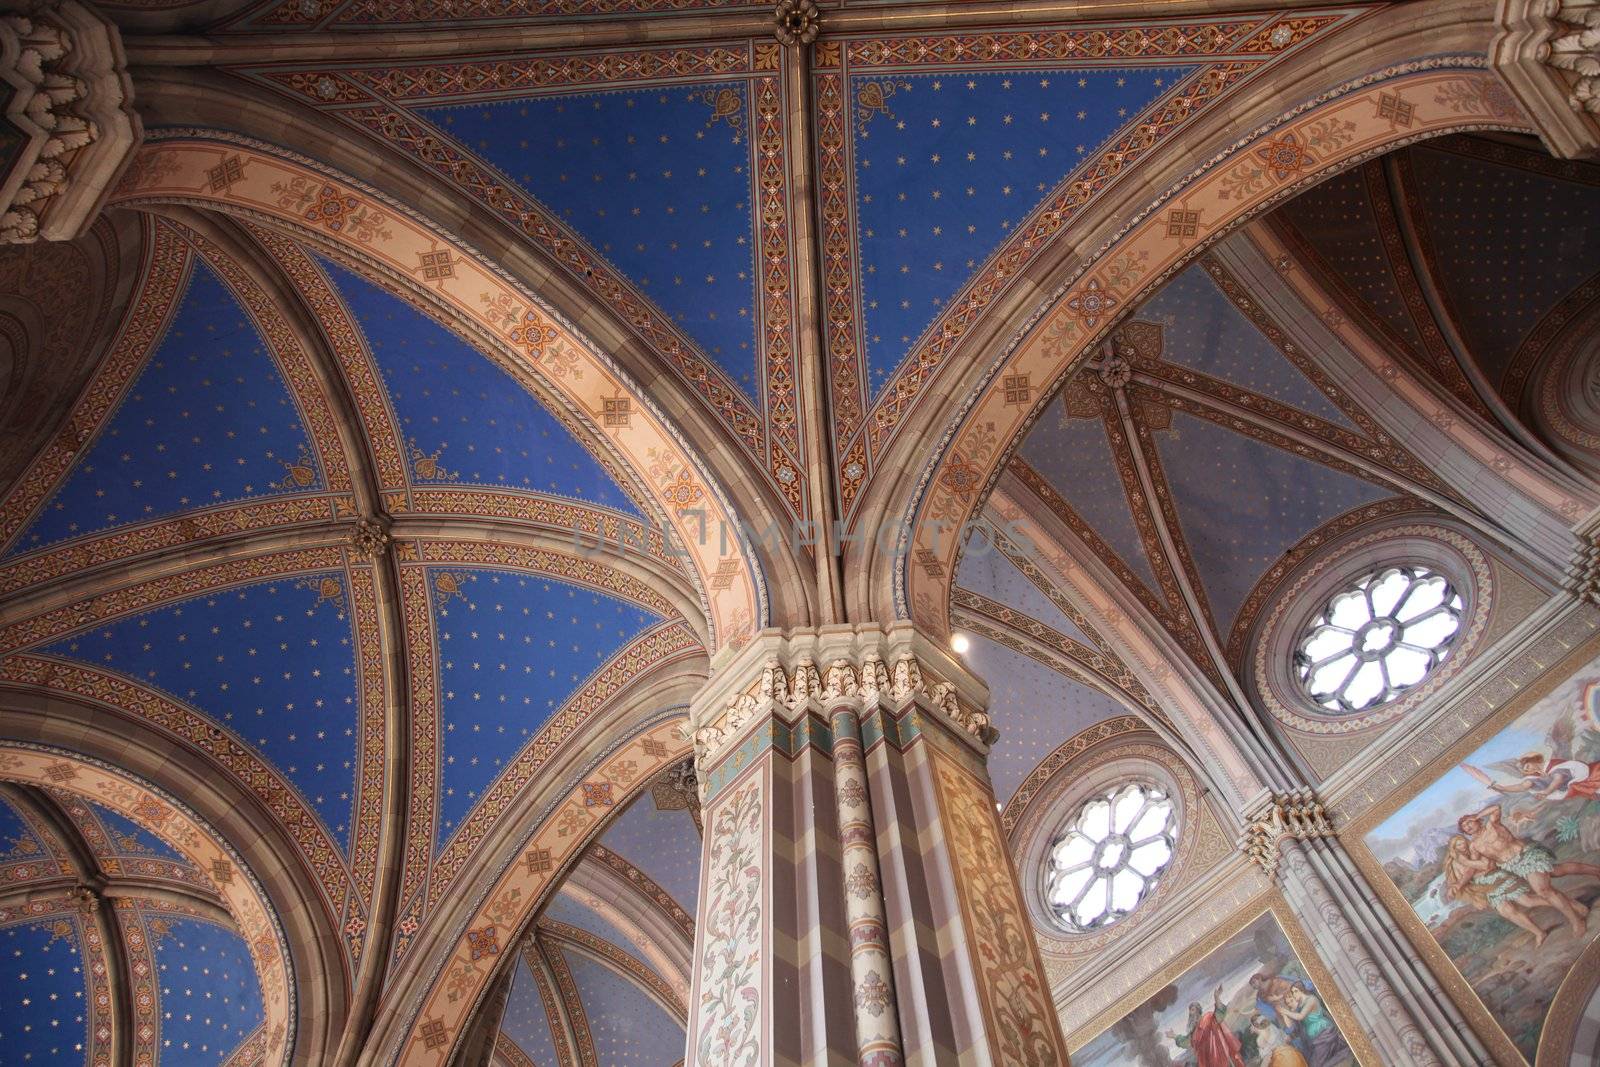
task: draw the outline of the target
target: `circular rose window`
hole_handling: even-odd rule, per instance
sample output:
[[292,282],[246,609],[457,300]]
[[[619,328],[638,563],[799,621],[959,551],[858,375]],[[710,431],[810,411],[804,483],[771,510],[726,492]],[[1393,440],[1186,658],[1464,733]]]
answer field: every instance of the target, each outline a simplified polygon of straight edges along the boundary
[[1464,608],[1462,598],[1443,575],[1423,566],[1398,566],[1372,572],[1331,597],[1299,638],[1294,655],[1295,672],[1311,701],[1334,713],[1356,712],[1387,702],[1422,683],[1446,658],[1460,628]]
[[1082,933],[1106,927],[1129,915],[1155,888],[1175,853],[1176,809],[1166,791],[1147,783],[1128,783],[1092,797],[1083,804],[1052,845],[1046,858],[1045,899],[1058,922],[1071,931]]

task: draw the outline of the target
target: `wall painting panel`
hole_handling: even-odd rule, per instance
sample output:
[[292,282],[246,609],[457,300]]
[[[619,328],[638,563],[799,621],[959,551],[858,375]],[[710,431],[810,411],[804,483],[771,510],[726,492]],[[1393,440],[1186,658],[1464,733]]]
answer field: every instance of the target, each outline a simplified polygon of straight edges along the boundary
[[1390,805],[1362,819],[1363,864],[1385,876],[1374,879],[1440,971],[1459,988],[1463,979],[1527,1063],[1534,1063],[1563,984],[1600,929],[1600,920],[1589,911],[1600,899],[1600,658],[1590,658],[1573,672],[1554,670],[1546,676],[1565,679],[1502,709],[1437,765],[1426,768]]
[[1177,961],[1173,968],[1182,970],[1071,1055],[1073,1067],[1356,1067],[1359,1061],[1339,1020],[1349,1016],[1319,961],[1306,952],[1296,929],[1294,944],[1289,937],[1292,920],[1279,919],[1280,902],[1257,913],[1240,927],[1232,924],[1197,947],[1201,957],[1195,962]]

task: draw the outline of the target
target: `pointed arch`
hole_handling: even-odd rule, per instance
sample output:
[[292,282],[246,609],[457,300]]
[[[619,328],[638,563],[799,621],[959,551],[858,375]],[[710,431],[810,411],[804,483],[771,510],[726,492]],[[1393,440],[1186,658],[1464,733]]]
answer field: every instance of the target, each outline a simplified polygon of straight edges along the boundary
[[[722,509],[755,529],[786,528],[793,518],[774,481],[691,387],[618,311],[595,297],[568,265],[521,233],[512,217],[463,195],[447,178],[385,143],[267,87],[214,71],[190,70],[179,73],[154,66],[141,83],[141,105],[152,128],[166,123],[191,135],[232,129],[264,139],[255,146],[316,166],[320,175],[360,175],[389,207],[425,221],[435,233],[447,229],[455,242],[424,243],[423,250],[447,249],[468,250],[523,293],[537,295],[536,305],[568,324],[628,383],[636,424],[644,410],[669,421],[681,448],[698,458],[702,477],[727,498]],[[809,553],[789,540],[748,538],[743,553],[763,583],[758,599],[770,598],[772,618],[807,619],[815,613],[815,567]],[[477,305],[475,291],[462,313],[443,306],[432,286],[422,286],[416,257],[407,253],[383,280],[391,289],[413,291],[440,309],[436,314],[490,353],[501,343],[475,334],[474,324],[493,309]],[[312,245],[345,259],[363,254],[353,241],[329,243],[326,230]],[[211,193],[202,172],[192,190],[174,192],[174,199],[198,196],[219,209],[228,197]],[[119,195],[124,203],[145,165],[136,163]],[[714,508],[707,508],[706,525],[713,545],[720,540]],[[722,536],[737,542],[741,527],[730,523]],[[200,170],[220,164],[221,154]]]
[[[65,791],[103,805],[176,846],[194,867],[205,872],[248,947],[263,996],[265,1019],[261,1030],[266,1064],[286,1064],[301,1056],[318,1063],[332,1024],[342,1017],[342,992],[328,986],[327,975],[340,973],[339,963],[321,956],[318,936],[292,911],[294,894],[283,881],[267,835],[250,830],[201,776],[172,765],[136,731],[123,735],[115,746],[103,744],[111,733],[91,731],[80,737],[64,718],[39,712],[61,711],[8,692],[0,700],[0,728],[12,736],[30,736],[30,740],[0,740],[0,779]],[[110,763],[106,755],[123,755],[124,762]],[[95,751],[117,746],[119,753]],[[333,969],[317,970],[319,962]]]
[[[910,617],[937,633],[948,625],[948,590],[961,544],[956,532],[977,513],[1013,448],[1067,375],[1085,360],[1124,312],[1231,226],[1328,174],[1399,143],[1462,129],[1522,129],[1523,121],[1505,92],[1477,56],[1449,56],[1404,64],[1337,85],[1287,114],[1281,114],[1171,187],[1156,204],[1145,207],[1089,261],[1061,272],[1070,281],[1023,321],[1004,353],[993,360],[969,348],[959,375],[971,388],[949,387],[947,395],[969,398],[943,420],[935,419],[915,446],[931,458],[923,463],[907,452],[899,464],[919,471],[894,498],[883,490],[881,520],[901,519],[901,542],[894,553],[873,553],[869,542],[844,569],[857,578],[851,592],[854,613]],[[1388,42],[1391,49],[1420,48],[1419,25],[1413,23]],[[1583,502],[1567,498],[1552,503],[1569,521],[1578,519]],[[1198,238],[1186,226],[1168,225],[1175,211],[1198,224]],[[1282,104],[1268,99],[1260,111],[1277,114]],[[1427,52],[1439,48],[1434,21]],[[1191,139],[1181,150],[1191,154],[1199,147]]]
[[352,258],[435,307],[505,368],[591,431],[596,444],[616,456],[674,533],[703,592],[712,644],[738,643],[767,619],[766,582],[748,550],[732,502],[703,468],[668,417],[617,364],[496,265],[406,209],[307,160],[293,158],[262,143],[190,133],[147,145],[113,201],[122,204],[200,203],[276,226],[340,257]]

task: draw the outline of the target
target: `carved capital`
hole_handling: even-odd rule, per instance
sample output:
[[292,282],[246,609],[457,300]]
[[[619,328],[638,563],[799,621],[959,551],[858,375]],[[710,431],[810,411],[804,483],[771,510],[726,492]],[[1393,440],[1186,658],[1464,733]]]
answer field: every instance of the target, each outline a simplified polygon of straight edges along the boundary
[[737,658],[721,667],[694,705],[685,736],[695,741],[697,771],[702,775],[750,721],[764,715],[794,722],[809,710],[830,712],[845,704],[859,714],[878,704],[899,715],[911,701],[986,747],[997,737],[986,712],[987,690],[955,659],[919,635],[907,622],[886,629],[872,626],[823,628],[817,631],[763,633]]
[[807,656],[800,659],[793,669],[790,684],[789,707],[796,708],[803,706],[810,701],[820,699],[823,695],[823,687],[820,674],[813,660]]
[[1310,789],[1301,789],[1292,792],[1272,795],[1265,804],[1252,814],[1243,832],[1239,847],[1271,877],[1275,874],[1279,862],[1281,845],[1286,840],[1302,841],[1334,837],[1336,832],[1321,802]]
[[854,697],[859,689],[855,669],[848,659],[835,658],[829,666],[823,695],[830,700],[841,697]]
[[1563,585],[1577,598],[1600,606],[1600,534],[1590,533],[1584,537],[1566,569]]
[[3,128],[20,145],[0,181],[0,243],[30,243],[39,239],[68,240],[86,231],[142,137],[142,128],[131,106],[131,87],[117,28],[75,0],[34,0],[17,13],[0,15],[0,83],[4,83]]
[[1490,48],[1491,61],[1523,111],[1532,120],[1545,144],[1555,154],[1565,158],[1600,157],[1600,0],[1499,0],[1496,10],[1497,34]]

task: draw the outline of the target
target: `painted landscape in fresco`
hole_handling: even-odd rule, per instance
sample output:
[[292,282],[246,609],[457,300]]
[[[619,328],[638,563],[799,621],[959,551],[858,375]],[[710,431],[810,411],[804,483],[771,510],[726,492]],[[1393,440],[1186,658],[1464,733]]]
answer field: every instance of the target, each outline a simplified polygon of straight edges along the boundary
[[1600,879],[1600,663],[1598,658],[1533,706],[1366,836],[1368,847],[1433,936],[1531,1063],[1552,997],[1584,946],[1600,931]]
[[1076,1067],[1355,1067],[1355,1058],[1326,1006],[1271,913],[1264,913],[1239,933],[1140,1005],[1071,1057]]

